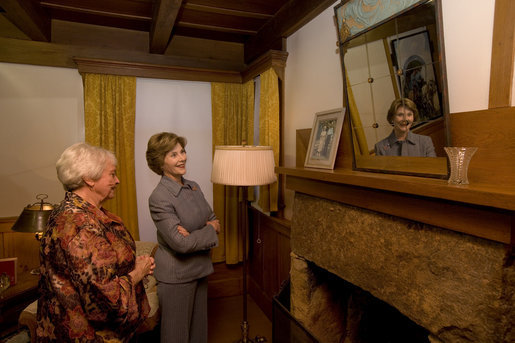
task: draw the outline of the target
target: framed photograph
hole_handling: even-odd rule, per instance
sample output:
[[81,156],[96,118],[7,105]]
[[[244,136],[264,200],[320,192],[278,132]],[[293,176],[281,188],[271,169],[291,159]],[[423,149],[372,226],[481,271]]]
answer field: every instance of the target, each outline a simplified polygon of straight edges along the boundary
[[440,92],[438,88],[438,83],[435,77],[435,73],[431,47],[428,30],[424,30],[391,41],[393,53],[393,60],[394,66],[397,76],[398,89],[403,96],[410,99],[415,102],[419,111],[420,119],[419,124],[436,118],[442,115],[440,103]]
[[340,138],[345,112],[345,107],[316,113],[308,147],[304,166],[308,167],[329,169],[333,169]]

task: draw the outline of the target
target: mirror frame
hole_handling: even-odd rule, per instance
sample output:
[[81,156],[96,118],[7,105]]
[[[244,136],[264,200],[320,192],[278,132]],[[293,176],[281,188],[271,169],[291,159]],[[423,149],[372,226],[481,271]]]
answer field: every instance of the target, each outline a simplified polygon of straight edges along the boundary
[[[411,10],[429,3],[434,3],[436,31],[438,40],[439,58],[437,69],[441,76],[441,109],[442,109],[445,140],[444,144],[448,147],[451,140],[449,126],[449,110],[447,80],[445,60],[441,0],[420,0],[395,13],[386,14],[386,17],[364,29],[352,35],[349,30],[338,15],[338,9],[348,3],[355,0],[342,0],[340,4],[336,5],[334,8],[338,31],[338,42],[344,87],[344,103],[350,113],[349,104],[344,57],[347,48],[353,39],[362,39],[364,34],[403,15]],[[422,157],[378,156],[373,155],[367,156],[361,156],[355,153],[355,136],[352,124],[352,120],[348,120],[348,125],[347,129],[350,135],[351,139],[353,158],[353,170],[418,176],[436,178],[447,179],[449,175],[449,169],[447,157]]]

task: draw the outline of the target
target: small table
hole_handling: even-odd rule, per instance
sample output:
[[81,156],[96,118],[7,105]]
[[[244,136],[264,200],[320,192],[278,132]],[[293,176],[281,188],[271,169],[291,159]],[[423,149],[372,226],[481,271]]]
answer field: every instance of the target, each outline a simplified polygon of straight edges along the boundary
[[39,275],[33,275],[28,271],[19,274],[18,279],[16,284],[10,287],[0,294],[0,338],[18,330],[18,317],[25,307],[38,298],[38,285]]

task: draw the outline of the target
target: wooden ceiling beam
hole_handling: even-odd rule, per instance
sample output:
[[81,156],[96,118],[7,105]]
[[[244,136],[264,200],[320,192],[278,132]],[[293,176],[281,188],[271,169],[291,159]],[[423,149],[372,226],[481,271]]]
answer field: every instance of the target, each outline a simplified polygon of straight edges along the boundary
[[274,16],[269,14],[264,13],[236,10],[198,4],[186,3],[183,5],[184,9],[185,9],[203,12],[219,14],[240,17],[261,19],[268,20]]
[[8,19],[32,40],[39,41],[50,42],[51,38],[51,20],[41,8],[35,5],[34,1],[28,0],[0,0],[0,6],[4,9],[6,18]]
[[194,23],[182,22],[180,22],[175,26],[180,27],[195,29],[201,29],[209,31],[213,31],[229,33],[248,35],[254,35],[258,32],[254,30],[245,29],[241,29],[233,27],[232,28],[219,26],[209,25]]
[[[244,35],[225,32],[208,30],[198,29],[200,28],[181,27],[180,23],[176,23],[174,30],[174,36],[184,36],[201,39],[206,39],[218,41],[232,42],[244,44],[247,36]],[[242,60],[243,58],[243,51],[242,53]]]
[[315,6],[313,0],[290,0],[278,11],[276,15],[265,24],[254,37],[250,38],[245,45],[245,63],[249,63],[270,49],[277,49],[282,39],[287,37],[292,34],[301,27],[333,4],[335,0],[320,0]]
[[199,6],[205,6],[217,8],[244,12],[255,13],[260,13],[267,14],[273,16],[278,9],[283,5],[280,4],[289,1],[287,0],[187,0],[188,5]]
[[149,46],[150,53],[154,53],[163,54],[166,50],[170,39],[171,33],[181,6],[182,0],[156,0],[154,11],[154,15],[151,28]]
[[94,2],[87,0],[74,0],[73,2],[60,0],[43,0],[39,2],[42,7],[57,10],[84,14],[99,15],[99,16],[146,21],[149,21],[153,18],[151,17],[152,9],[151,4],[139,1],[116,1]]

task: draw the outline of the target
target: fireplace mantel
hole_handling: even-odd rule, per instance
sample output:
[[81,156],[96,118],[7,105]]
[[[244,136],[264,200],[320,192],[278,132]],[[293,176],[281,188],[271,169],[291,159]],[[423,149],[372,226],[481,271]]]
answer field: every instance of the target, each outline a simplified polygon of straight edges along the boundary
[[459,185],[449,185],[446,180],[424,178],[409,176],[362,172],[345,169],[326,170],[296,167],[277,167],[276,172],[286,176],[286,188],[299,192],[367,209],[429,224],[510,245],[515,245],[515,188],[481,184]]

